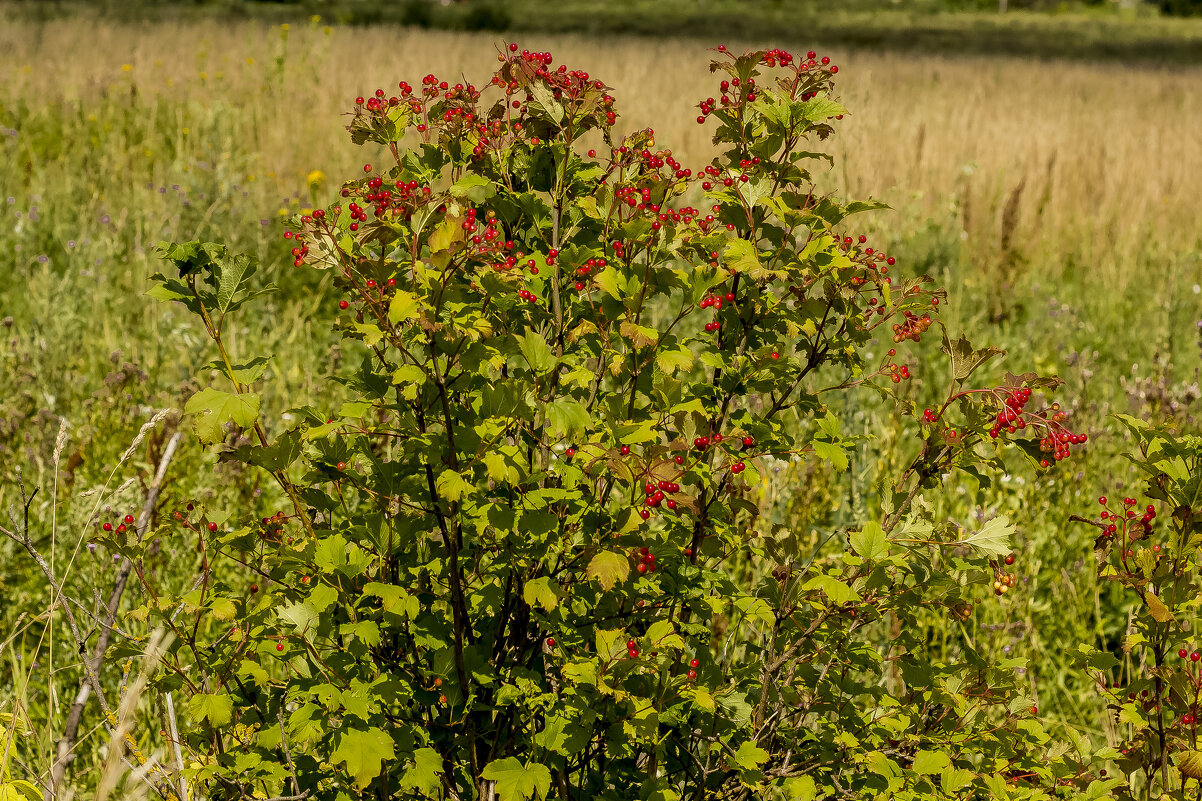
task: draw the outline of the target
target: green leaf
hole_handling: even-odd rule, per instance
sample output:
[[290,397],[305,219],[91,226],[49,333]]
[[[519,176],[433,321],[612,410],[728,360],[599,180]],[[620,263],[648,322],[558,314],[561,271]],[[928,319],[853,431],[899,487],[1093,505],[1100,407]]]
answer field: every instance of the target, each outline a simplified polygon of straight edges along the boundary
[[734,239],[729,242],[724,252],[724,262],[727,269],[736,270],[749,274],[754,278],[760,270],[761,266],[757,250],[754,244],[747,240],[741,239]]
[[835,469],[841,472],[847,470],[849,465],[849,459],[845,450],[837,444],[821,440],[812,440],[811,445],[815,455],[830,463]]
[[950,757],[945,752],[937,751],[920,750],[915,755],[912,769],[917,773],[927,775],[941,773],[951,765]]
[[801,776],[786,780],[784,784],[785,794],[789,801],[813,801],[817,796],[817,788],[814,779],[809,776]]
[[591,421],[586,407],[578,401],[567,398],[559,398],[547,406],[547,415],[553,434],[559,438],[567,434],[583,434]]
[[630,572],[630,565],[629,560],[624,554],[620,554],[610,551],[601,551],[591,559],[586,570],[587,577],[597,581],[605,591],[609,591],[618,583],[626,580]]
[[452,196],[466,198],[477,204],[482,203],[496,194],[496,185],[482,176],[475,173],[468,173],[450,187],[449,192]]
[[694,362],[693,353],[686,346],[678,349],[665,349],[656,353],[656,363],[660,370],[670,375],[675,373],[678,369],[688,371],[692,369]]
[[1182,752],[1178,759],[1177,768],[1185,775],[1196,780],[1202,780],[1202,752],[1190,750]]
[[978,531],[972,533],[962,541],[959,545],[968,545],[986,556],[995,557],[1004,555],[1010,551],[1010,538],[1014,531],[1014,527],[1005,516],[998,516],[985,523]]
[[187,703],[188,710],[194,719],[198,721],[206,720],[212,728],[219,728],[230,723],[232,719],[233,699],[229,694],[208,694],[198,693],[190,698]]
[[261,467],[270,471],[283,470],[298,458],[302,451],[302,433],[299,428],[281,434],[268,446],[244,445],[218,455],[220,461],[234,460]]
[[259,379],[263,374],[271,360],[267,357],[256,357],[247,362],[230,364],[230,369],[227,369],[225,362],[220,360],[214,360],[204,365],[204,369],[218,370],[240,384],[250,384]]
[[973,775],[971,771],[961,768],[957,768],[949,766],[942,771],[940,778],[940,786],[944,793],[952,796],[972,782]]
[[564,107],[556,100],[550,88],[544,82],[535,80],[531,82],[527,87],[535,104],[543,109],[552,122],[558,124],[564,119]]
[[860,595],[848,585],[830,575],[820,574],[812,578],[803,585],[802,592],[820,590],[829,598],[832,603],[840,605],[847,603],[861,600]]
[[255,270],[253,262],[249,256],[241,254],[226,256],[218,259],[217,290],[218,310],[223,314],[228,310],[238,292],[253,274]]
[[525,801],[533,796],[545,798],[550,788],[551,776],[547,767],[540,764],[525,765],[514,756],[490,762],[484,769],[481,775],[486,779],[495,782],[496,791],[500,801]]
[[193,423],[196,433],[202,444],[213,444],[221,441],[224,437],[223,426],[231,421],[242,428],[248,428],[257,420],[260,407],[259,395],[251,393],[235,394],[220,391],[210,387],[199,391],[192,396],[185,405],[185,413],[195,415]]
[[757,746],[754,742],[749,740],[743,742],[730,758],[733,763],[744,770],[754,769],[768,760],[769,755],[766,750]]
[[317,622],[320,616],[318,612],[305,602],[295,602],[277,609],[276,613],[280,620],[290,624],[300,633],[305,633]]
[[652,645],[653,650],[662,650],[681,649],[685,647],[685,641],[680,635],[676,633],[674,624],[670,620],[660,619],[651,624],[643,638]]
[[470,491],[470,486],[459,472],[451,469],[446,469],[437,477],[436,488],[440,496],[452,502],[458,501],[464,493]]
[[880,525],[875,522],[868,522],[860,531],[851,533],[851,545],[857,554],[866,559],[873,560],[879,560],[887,554],[888,548],[888,541],[885,533]]
[[373,727],[366,730],[353,729],[344,731],[330,758],[333,763],[345,762],[348,772],[359,789],[363,789],[381,772],[383,763],[392,759],[394,755],[394,743],[387,733],[381,729]]
[[1155,593],[1149,590],[1144,593],[1145,600],[1148,605],[1151,616],[1158,623],[1167,623],[1174,619],[1171,611]]
[[551,611],[556,607],[559,601],[559,597],[555,589],[555,585],[550,578],[544,576],[526,582],[523,588],[523,598],[528,606],[534,607],[536,605],[540,606],[546,611]]
[[418,297],[411,293],[403,291],[397,291],[389,303],[388,321],[394,325],[419,317],[418,311],[420,303]]
[[988,360],[998,355],[1005,354],[1004,350],[991,347],[975,350],[969,341],[963,335],[954,341],[949,341],[945,330],[943,336],[943,351],[950,356],[953,378],[957,381],[962,381],[966,379],[977,369]]
[[554,366],[555,359],[550,348],[544,339],[535,331],[529,330],[524,337],[518,339],[520,349],[527,362],[536,373],[542,373]]
[[40,801],[42,797],[41,792],[36,786],[27,781],[18,779],[6,782],[0,779],[0,801]]
[[437,751],[431,748],[421,748],[414,751],[412,760],[406,762],[406,769],[399,782],[402,788],[412,789],[427,797],[437,797],[441,784],[440,776],[444,771],[442,758]]
[[805,119],[811,122],[821,122],[833,117],[847,113],[846,107],[826,97],[816,97],[800,104],[800,110]]
[[612,297],[621,301],[622,295],[622,283],[620,275],[613,267],[608,266],[594,277],[595,284]]

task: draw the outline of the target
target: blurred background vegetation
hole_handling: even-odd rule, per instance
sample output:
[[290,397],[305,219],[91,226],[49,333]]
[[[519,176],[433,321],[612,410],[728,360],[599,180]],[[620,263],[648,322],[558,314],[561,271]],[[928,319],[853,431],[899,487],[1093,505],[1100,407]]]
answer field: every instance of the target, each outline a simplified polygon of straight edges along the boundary
[[[1124,433],[1107,415],[1120,411],[1198,432],[1202,354],[1202,228],[1196,195],[1202,178],[1202,20],[1167,15],[1195,10],[1200,3],[1008,3],[949,0],[780,0],[637,0],[435,4],[364,2],[63,3],[21,0],[0,8],[0,420],[0,509],[14,502],[17,481],[43,488],[32,508],[40,546],[76,599],[108,591],[115,569],[112,554],[86,548],[95,525],[139,508],[166,438],[160,431],[126,453],[141,426],[159,409],[179,410],[187,396],[212,380],[204,337],[192,320],[144,296],[158,239],[216,239],[257,255],[281,290],[233,333],[235,354],[275,354],[264,388],[267,433],[286,425],[288,408],[308,403],[336,410],[340,388],[323,380],[330,367],[351,357],[328,332],[338,299],[322,275],[290,267],[282,221],[336,196],[342,179],[381,155],[352,146],[343,126],[355,96],[434,74],[483,82],[503,41],[547,51],[613,85],[622,128],[656,127],[658,143],[694,169],[710,157],[712,144],[694,120],[698,100],[715,94],[708,46],[816,48],[840,64],[838,92],[851,111],[829,143],[837,166],[819,177],[822,190],[887,201],[894,209],[856,222],[872,244],[899,258],[899,269],[932,275],[950,294],[942,316],[952,332],[1011,351],[982,381],[1030,368],[1060,375],[1068,384],[1058,395],[1092,442],[1083,455],[1048,473],[1016,472],[986,487],[964,477],[949,477],[937,513],[971,530],[998,513],[1019,522],[1018,588],[1000,601],[987,596],[967,623],[931,614],[932,651],[950,660],[964,647],[1021,658],[1041,713],[1104,742],[1122,741],[1093,685],[1065,659],[1066,647],[1087,642],[1121,657],[1129,609],[1115,589],[1094,582],[1091,531],[1067,522],[1071,514],[1091,514],[1097,495],[1135,492]],[[16,768],[44,772],[79,675],[78,657],[54,639],[48,589],[27,558],[0,542],[0,714],[15,709],[42,723],[12,751]],[[820,541],[875,507],[874,483],[900,467],[916,448],[916,422],[867,397],[834,410],[846,431],[870,431],[845,474],[815,461],[780,462],[764,492],[780,519]],[[219,462],[187,440],[170,473],[159,515],[192,501],[218,513],[258,517],[279,509],[280,498],[260,477]],[[947,389],[936,341],[914,350],[910,394],[922,406]],[[164,537],[154,569],[160,576],[196,566],[195,543]],[[103,743],[84,738],[74,776],[103,761]]]

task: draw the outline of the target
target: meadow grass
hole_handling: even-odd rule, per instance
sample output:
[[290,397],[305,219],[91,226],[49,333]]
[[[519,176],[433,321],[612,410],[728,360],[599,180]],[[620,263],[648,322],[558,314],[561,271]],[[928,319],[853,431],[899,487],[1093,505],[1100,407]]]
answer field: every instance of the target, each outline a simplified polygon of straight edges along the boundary
[[[232,333],[236,351],[276,355],[263,416],[270,428],[287,407],[311,402],[327,409],[338,393],[320,377],[345,354],[327,332],[335,301],[326,281],[288,268],[281,219],[333,198],[341,179],[381,154],[349,145],[343,116],[357,95],[434,74],[479,81],[493,68],[499,35],[328,26],[318,21],[285,29],[254,22],[121,23],[93,18],[6,23],[0,34],[0,319],[0,376],[10,389],[0,401],[0,498],[7,507],[18,472],[33,485],[51,486],[59,417],[69,421],[71,473],[35,512],[61,507],[66,533],[51,560],[82,587],[111,578],[111,565],[72,560],[93,521],[78,493],[99,486],[154,409],[179,408],[189,393],[210,380],[203,333],[171,308],[144,298],[158,239],[217,239],[258,255],[282,291]],[[1168,418],[1196,431],[1202,302],[1202,233],[1195,192],[1202,183],[1202,69],[983,57],[923,56],[831,49],[848,114],[829,143],[838,167],[817,178],[824,190],[885,200],[896,209],[856,220],[859,229],[913,272],[928,272],[950,291],[944,318],[952,330],[1013,351],[1000,369],[1058,372],[1068,383],[1063,396],[1096,442],[1069,470],[1044,476],[1021,472],[987,492],[967,480],[950,480],[938,511],[968,527],[989,514],[1006,513],[1019,521],[1022,586],[1008,605],[984,604],[970,629],[932,619],[932,647],[953,650],[960,641],[1029,657],[1032,688],[1041,708],[1105,739],[1092,689],[1062,658],[1065,645],[1084,640],[1116,649],[1127,618],[1113,590],[1093,585],[1089,533],[1065,527],[1068,514],[1088,512],[1091,497],[1129,485],[1133,475],[1117,454],[1125,444],[1106,414],[1117,411]],[[627,129],[656,124],[656,141],[694,168],[712,155],[706,130],[694,122],[696,101],[717,93],[707,51],[695,42],[539,34],[521,37],[522,47],[549,51],[612,85]],[[844,478],[812,465],[790,467],[774,486],[794,524],[821,531],[874,504],[872,480],[910,452],[913,422],[887,415],[871,419],[881,437],[864,445]],[[166,497],[257,509],[273,501],[269,488],[188,446]],[[4,656],[18,699],[50,720],[50,680],[32,666],[43,652],[28,616]],[[6,550],[0,583],[13,588],[4,624],[46,608],[44,587]],[[117,510],[133,505],[157,454],[152,444],[119,469],[111,485],[136,479],[124,496],[103,500]],[[53,743],[47,728],[21,757],[42,766]],[[921,374],[911,390],[920,402],[940,390],[939,376]],[[808,41],[727,41],[731,48],[765,45],[805,49]],[[834,411],[862,427],[874,412],[852,405]],[[185,544],[163,556],[195,561]],[[938,345],[927,340],[920,351],[934,358]],[[67,665],[59,692],[71,691]]]

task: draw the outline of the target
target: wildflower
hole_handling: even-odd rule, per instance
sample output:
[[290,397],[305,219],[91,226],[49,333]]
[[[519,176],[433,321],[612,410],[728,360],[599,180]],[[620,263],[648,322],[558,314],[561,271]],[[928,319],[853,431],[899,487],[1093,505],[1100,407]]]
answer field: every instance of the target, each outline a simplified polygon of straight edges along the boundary
[[315,190],[321,188],[325,183],[327,179],[325,173],[320,170],[312,170],[307,176],[306,181],[310,188]]

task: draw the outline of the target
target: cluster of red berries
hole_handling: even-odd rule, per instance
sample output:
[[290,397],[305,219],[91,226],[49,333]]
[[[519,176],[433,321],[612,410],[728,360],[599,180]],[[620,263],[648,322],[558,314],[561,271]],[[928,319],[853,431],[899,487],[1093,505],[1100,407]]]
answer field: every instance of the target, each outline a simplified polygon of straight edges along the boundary
[[[1058,402],[1051,405],[1052,414],[1045,424],[1045,435],[1040,440],[1041,451],[1051,455],[1054,461],[1059,461],[1069,457],[1071,453],[1071,446],[1085,443],[1089,437],[1085,434],[1076,434],[1070,431],[1063,425],[1063,421],[1067,419],[1067,414],[1061,411]],[[1043,467],[1048,467],[1052,464],[1052,460],[1044,458],[1039,464]]]
[[1041,431],[1039,442],[1041,451],[1052,458],[1042,458],[1039,465],[1045,468],[1070,456],[1073,445],[1080,445],[1088,441],[1088,434],[1075,434],[1063,425],[1068,415],[1061,410],[1058,403],[1053,403],[1045,412],[1033,413],[1025,411],[1031,397],[1030,388],[1023,387],[1016,389],[1002,388],[994,393],[1003,393],[1002,406],[989,433],[990,438],[996,439],[1003,431],[1013,434],[1030,426]]
[[127,514],[122,519],[115,527],[109,521],[102,524],[102,530],[106,532],[113,532],[122,533],[126,532],[127,528],[134,524],[135,520],[133,515]]
[[666,498],[665,493],[676,493],[680,491],[680,485],[675,482],[662,480],[658,482],[648,482],[644,487],[646,497],[645,505],[652,507],[658,507],[662,501],[668,509],[676,509],[676,502],[670,498]]
[[[650,550],[647,546],[642,546],[635,556],[636,560],[636,569],[641,575],[650,572],[655,572],[658,568],[654,554]],[[662,500],[662,493],[660,493]]]
[[[931,315],[925,314],[920,316],[908,310],[904,310],[902,321],[893,325],[893,342],[900,343],[908,340],[919,343],[922,334],[926,332],[932,323]],[[931,300],[937,301],[937,297]]]
[[741,159],[739,165],[741,173],[729,173],[724,176],[719,168],[713,165],[707,165],[703,170],[698,172],[698,176],[702,181],[702,190],[710,191],[719,181],[726,188],[732,187],[736,182],[746,183],[750,180],[747,171],[761,164],[759,157],[754,157],[750,159]]
[[650,515],[650,509],[657,508],[662,504],[670,510],[675,510],[677,506],[677,500],[668,497],[666,493],[676,493],[680,491],[680,487],[678,483],[661,480],[657,483],[649,482],[644,486],[645,495],[644,508],[640,510],[640,516],[644,519],[648,519]]
[[997,596],[1002,596],[1016,585],[1016,575],[1013,573],[1008,573],[1004,571],[999,571],[995,577],[993,584],[993,588]]
[[[1133,498],[1124,498],[1122,502],[1123,508],[1121,512],[1110,511],[1108,507],[1108,499],[1103,496],[1098,499],[1099,504],[1104,508],[1099,517],[1105,526],[1105,534],[1112,535],[1117,534],[1119,525],[1123,526],[1125,530],[1132,526],[1139,526],[1144,536],[1151,534],[1153,527],[1153,522],[1157,516],[1153,504],[1148,504],[1141,515],[1136,519],[1138,513],[1135,508],[1137,501]],[[1159,552],[1159,545],[1154,547]]]
[[689,669],[687,673],[687,676],[690,681],[696,680],[697,676],[696,668],[699,668],[699,660],[695,658],[691,658],[688,663]]
[[1026,427],[1023,411],[1031,396],[1031,390],[1025,386],[1010,393],[1003,402],[1004,407],[997,416],[994,428],[991,432],[991,436],[996,438],[997,432],[1004,428],[1011,434]]
[[[508,62],[511,67],[521,67],[532,73],[533,77],[547,83],[556,100],[577,98],[587,90],[604,90],[603,82],[592,80],[587,72],[576,70],[569,71],[565,65],[561,65],[554,71],[547,70],[554,62],[553,55],[548,52],[532,52],[524,49],[518,55],[518,44],[511,43],[507,46],[511,55],[507,58],[503,52],[498,54],[498,61]],[[510,91],[515,91],[521,83],[511,78],[505,86]],[[613,97],[606,95],[602,101],[607,108],[613,104]],[[493,80],[499,85],[506,80],[499,76]],[[608,124],[613,125],[614,119],[607,119]],[[609,117],[614,114],[610,110]]]
[[640,655],[636,641],[632,639],[633,640],[628,640],[626,644],[628,656],[631,659],[637,659]]
[[891,382],[896,384],[911,377],[907,365],[900,366],[896,363],[892,363],[887,366]]
[[733,78],[729,80],[722,80],[719,85],[720,95],[720,101],[716,101],[711,97],[698,103],[701,113],[697,118],[698,124],[704,124],[707,117],[715,111],[717,105],[725,106],[740,106],[748,102],[753,102],[756,98],[754,78],[748,78],[742,83],[739,78]]
[[[628,161],[631,153],[636,155],[644,173],[657,172],[667,167],[672,176],[677,179],[688,178],[692,176],[692,170],[683,167],[674,157],[671,150],[652,151],[646,147],[636,151],[628,146],[623,146],[618,149],[618,154],[623,157],[622,161]],[[645,137],[650,141],[654,142],[654,129],[648,128],[639,135]]]
[[[295,267],[299,267],[303,265],[309,250],[308,244],[301,236],[290,231],[284,233],[284,239],[294,239],[298,246],[291,249],[291,254],[294,258],[293,263]],[[312,218],[306,216],[303,221],[310,222]]]
[[[589,258],[580,267],[576,268],[575,273],[577,279],[574,284],[576,291],[581,292],[585,290],[587,286],[586,282],[591,274],[596,270],[603,270],[608,264],[608,260],[604,258]],[[553,263],[553,259],[557,257],[557,251],[551,250],[548,256],[548,264]]]

